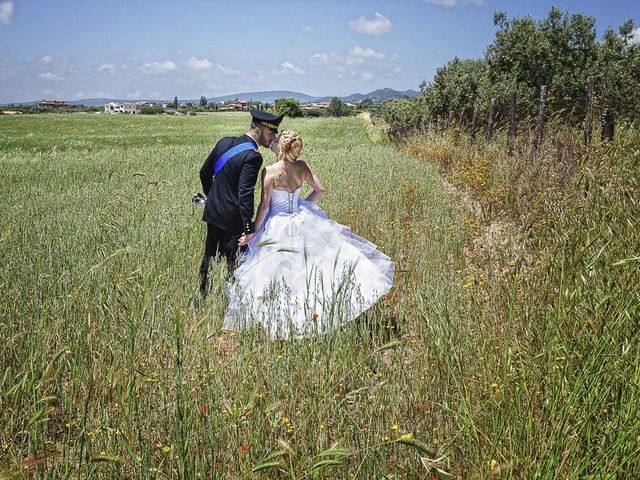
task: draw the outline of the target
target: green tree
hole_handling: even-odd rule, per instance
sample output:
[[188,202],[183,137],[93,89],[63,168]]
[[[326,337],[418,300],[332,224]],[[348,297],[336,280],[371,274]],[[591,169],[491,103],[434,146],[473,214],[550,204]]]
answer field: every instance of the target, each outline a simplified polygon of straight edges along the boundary
[[349,110],[345,103],[336,97],[332,97],[330,101],[329,105],[326,110],[330,116],[340,117],[349,115]]
[[598,64],[597,87],[600,105],[603,113],[607,112],[617,118],[631,120],[640,117],[640,45],[632,41],[634,26],[633,20],[629,20],[620,27],[618,35],[611,29],[606,29],[598,56]]
[[366,98],[361,101],[360,101],[358,105],[361,110],[365,111],[369,111],[373,109],[374,104],[373,100],[369,99],[370,98]]
[[300,107],[299,101],[295,99],[291,98],[280,98],[275,100],[275,109],[276,113],[280,114],[284,114],[289,117],[293,118],[300,117],[304,116],[304,112]]
[[203,108],[205,108],[207,105],[207,100],[205,96],[201,96],[199,103],[199,105]]
[[165,111],[164,110],[161,105],[156,105],[152,106],[142,106],[140,109],[140,113],[143,114],[148,115],[157,114],[161,114]]
[[179,97],[175,96],[173,101],[171,105],[174,109],[177,109],[179,105],[178,98]]
[[494,42],[488,46],[486,53],[492,94],[502,104],[508,103],[511,91],[517,90],[519,104],[531,113],[536,111],[540,86],[545,85],[549,87],[548,104],[553,111],[564,109],[580,117],[584,114],[585,96],[585,84],[587,76],[594,73],[596,65],[598,49],[594,18],[581,14],[570,15],[553,6],[550,10],[546,19],[538,21],[529,16],[509,20],[504,12],[499,12],[494,15],[494,23],[498,28]]
[[471,109],[476,101],[483,105],[486,101],[488,96],[488,86],[487,63],[483,60],[460,60],[456,57],[446,65],[438,69],[432,83],[422,82],[421,89],[426,95],[431,105],[430,109],[433,115],[447,117],[450,111],[454,111],[457,115],[462,108]]

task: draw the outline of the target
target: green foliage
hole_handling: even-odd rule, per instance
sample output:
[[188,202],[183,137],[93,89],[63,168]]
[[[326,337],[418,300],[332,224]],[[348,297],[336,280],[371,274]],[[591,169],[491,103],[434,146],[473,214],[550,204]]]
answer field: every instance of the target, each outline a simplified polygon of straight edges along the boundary
[[599,51],[598,62],[598,90],[602,103],[606,109],[615,112],[620,118],[633,119],[640,117],[640,44],[632,42],[632,34],[634,27],[633,21],[629,19],[620,29],[620,34],[616,35],[610,28],[605,32],[603,42]]
[[207,105],[207,100],[205,96],[201,96],[200,100],[199,101],[199,105],[203,108],[205,108]]
[[460,60],[456,57],[445,66],[438,69],[432,84],[423,85],[421,89],[430,101],[432,115],[446,117],[453,110],[457,115],[460,110],[472,108],[474,102],[484,102],[488,96],[487,63],[483,60]]
[[456,58],[438,70],[432,82],[423,82],[420,86],[424,96],[404,102],[389,101],[383,105],[382,112],[385,118],[395,129],[418,128],[447,116],[452,111],[458,116],[461,110],[471,111],[476,102],[484,112],[491,98],[496,98],[499,113],[508,111],[512,92],[517,94],[518,113],[520,117],[532,117],[537,113],[541,85],[548,85],[547,112],[561,115],[570,124],[579,125],[583,122],[586,108],[586,86],[588,75],[596,78],[597,92],[596,115],[609,111],[619,120],[631,121],[640,115],[640,45],[632,42],[634,23],[630,20],[624,23],[617,34],[611,29],[607,30],[602,41],[597,42],[595,17],[579,14],[570,14],[554,7],[542,21],[528,16],[510,19],[505,12],[496,12],[493,19],[497,29],[494,40],[487,48],[484,59],[462,61]]
[[164,112],[164,108],[160,105],[156,105],[152,106],[142,106],[140,109],[140,114],[149,115],[157,114],[161,114]]
[[557,111],[563,108],[581,119],[584,112],[585,100],[585,88],[587,76],[595,72],[598,47],[596,40],[595,18],[580,14],[570,15],[554,7],[550,11],[546,19],[538,21],[528,16],[511,20],[499,15],[497,24],[498,28],[494,42],[487,48],[486,57],[491,94],[499,103],[508,104],[511,91],[517,91],[519,105],[527,112],[535,114],[540,86],[547,85],[549,89],[548,102],[550,109]]
[[287,117],[292,118],[296,118],[304,116],[304,112],[300,107],[299,101],[295,99],[291,98],[280,98],[275,100],[275,109],[276,113],[280,114],[284,113]]
[[326,110],[327,114],[331,116],[338,117],[349,116],[349,109],[344,102],[336,97],[332,97],[330,101],[329,105]]
[[359,102],[358,106],[361,110],[366,111],[370,111],[374,108],[374,104],[373,100],[367,98]]

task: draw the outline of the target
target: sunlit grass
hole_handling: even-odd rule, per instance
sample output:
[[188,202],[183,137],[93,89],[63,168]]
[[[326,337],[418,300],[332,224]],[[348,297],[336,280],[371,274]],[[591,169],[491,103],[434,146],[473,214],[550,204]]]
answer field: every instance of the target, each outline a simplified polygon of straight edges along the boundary
[[[200,210],[191,206],[190,195],[200,189],[198,170],[218,137],[245,132],[247,114],[200,117],[121,117],[58,115],[0,118],[0,253],[3,267],[0,274],[0,475],[48,478],[426,478],[448,472],[459,478],[635,478],[639,476],[640,408],[638,221],[639,134],[633,129],[623,131],[614,145],[598,144],[589,154],[569,140],[553,136],[532,165],[525,145],[511,155],[499,136],[491,147],[476,148],[445,134],[415,137],[403,152],[382,144],[360,119],[286,119],[283,128],[300,130],[305,143],[304,157],[316,171],[329,191],[319,202],[330,216],[375,243],[397,263],[396,282],[390,296],[341,331],[320,338],[269,342],[258,330],[236,335],[219,331],[225,309],[224,265],[214,265],[212,293],[198,306],[198,270],[205,233]],[[444,168],[450,181],[482,204],[485,214],[473,218],[445,190],[436,170]]]
[[52,116],[6,118],[0,121],[2,177],[1,221],[2,349],[2,469],[13,472],[36,472],[43,477],[193,476],[247,477],[258,465],[268,478],[313,476],[374,478],[397,472],[414,477],[428,473],[417,456],[421,448],[394,442],[408,433],[438,450],[438,419],[430,402],[443,378],[431,370],[430,339],[456,304],[456,268],[464,240],[459,211],[440,188],[434,167],[368,140],[363,123],[356,119],[287,120],[285,127],[299,130],[305,141],[304,155],[328,188],[320,204],[334,218],[375,243],[396,261],[399,270],[392,295],[339,333],[315,339],[270,343],[257,332],[233,336],[219,332],[225,306],[223,266],[216,267],[213,290],[202,305],[196,307],[198,266],[205,233],[200,211],[191,207],[190,194],[200,189],[198,170],[218,137],[245,132],[249,117],[234,115],[203,117]]

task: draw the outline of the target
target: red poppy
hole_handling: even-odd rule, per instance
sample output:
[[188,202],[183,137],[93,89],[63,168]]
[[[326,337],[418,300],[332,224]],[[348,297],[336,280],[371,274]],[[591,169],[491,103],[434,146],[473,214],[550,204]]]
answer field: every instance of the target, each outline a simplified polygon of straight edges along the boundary
[[249,451],[249,447],[248,443],[244,443],[246,444],[241,444],[239,448],[241,452],[247,452]]
[[247,418],[252,416],[252,411],[245,411],[243,414],[244,417],[248,417]]
[[414,189],[413,191],[413,187],[412,189],[411,187],[407,189],[408,193],[413,193]]
[[385,296],[385,300],[388,301],[390,301],[392,297],[391,294],[392,293],[387,293]]
[[313,313],[312,316],[312,321],[316,321],[317,320],[319,315],[317,313]]
[[208,414],[209,412],[209,408],[207,404],[202,404],[204,405],[199,406],[199,409],[202,414]]

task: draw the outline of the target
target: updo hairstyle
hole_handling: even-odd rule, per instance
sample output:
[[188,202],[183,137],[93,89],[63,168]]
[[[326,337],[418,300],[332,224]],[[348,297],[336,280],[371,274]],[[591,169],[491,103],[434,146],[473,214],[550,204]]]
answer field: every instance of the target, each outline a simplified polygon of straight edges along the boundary
[[279,146],[280,150],[278,156],[278,160],[282,160],[285,162],[294,163],[299,157],[303,147],[303,143],[301,137],[297,132],[284,130],[280,135],[279,140]]

